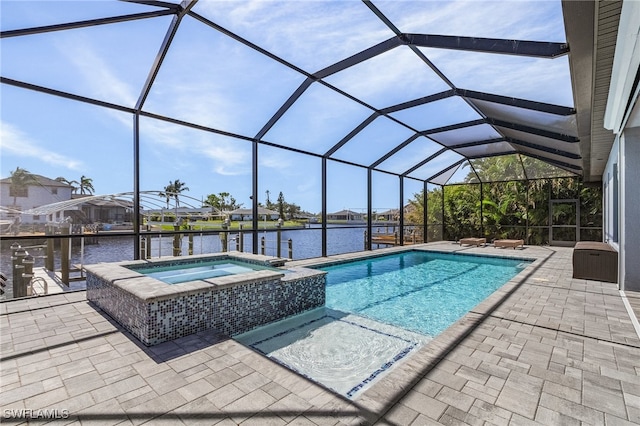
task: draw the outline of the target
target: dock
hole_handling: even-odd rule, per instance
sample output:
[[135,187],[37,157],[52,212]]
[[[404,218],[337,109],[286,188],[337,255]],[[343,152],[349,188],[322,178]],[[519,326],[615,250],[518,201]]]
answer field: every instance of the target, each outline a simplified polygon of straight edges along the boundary
[[77,277],[70,279],[69,285],[64,284],[60,271],[49,271],[43,267],[38,267],[33,269],[33,276],[30,296],[38,296],[56,294],[72,291],[82,290],[86,289],[86,282],[83,274]]
[[[400,245],[400,239],[398,233],[372,233],[372,244],[376,244],[394,246]],[[405,235],[403,245],[423,244],[422,237],[413,235]]]

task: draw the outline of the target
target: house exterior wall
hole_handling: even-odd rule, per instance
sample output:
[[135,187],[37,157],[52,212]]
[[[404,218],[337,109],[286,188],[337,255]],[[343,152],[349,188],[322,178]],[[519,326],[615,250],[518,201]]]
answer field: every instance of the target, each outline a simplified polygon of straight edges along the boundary
[[640,181],[640,127],[635,127],[624,131],[621,150],[623,157],[623,162],[621,193],[621,224],[622,264],[623,274],[621,278],[621,288],[625,290],[640,291],[640,253],[640,222],[638,218],[640,211],[640,191],[637,186]]
[[[638,191],[638,182],[640,182],[640,127],[632,127],[624,130],[617,138],[610,155],[608,163],[603,175],[604,219],[604,230],[605,240],[619,251],[619,285],[621,290],[640,291],[640,263],[636,260],[640,259],[640,222],[637,218],[640,211],[640,191]],[[617,172],[618,183],[616,186],[614,177]]]
[[[244,215],[240,214],[234,214],[230,215],[230,220],[235,221],[251,221],[253,218],[253,216],[249,214]],[[259,220],[263,221],[268,220],[274,221],[278,219],[280,215],[259,215]]]
[[[3,181],[0,187],[0,201],[2,206],[8,207],[24,211],[25,210],[44,205],[71,199],[72,187],[40,185],[29,185],[27,191],[27,197],[16,197],[14,206],[14,197],[10,195],[10,184]],[[28,215],[22,215],[21,219],[23,223],[45,223],[48,219],[44,216],[35,217]]]
[[635,86],[639,72],[640,52],[640,2],[624,1],[622,5],[610,85],[604,123],[605,128],[612,130],[616,135],[616,140],[609,155],[607,166],[602,177],[605,212],[604,234],[607,241],[619,250],[619,286],[621,290],[640,291],[640,222],[637,217],[640,210],[640,192],[637,187],[640,180],[640,107],[638,92]]
[[352,212],[347,213],[345,212],[337,212],[339,213],[328,214],[327,217],[328,220],[344,220],[348,221],[352,220],[359,221],[363,220],[363,215],[358,213]]

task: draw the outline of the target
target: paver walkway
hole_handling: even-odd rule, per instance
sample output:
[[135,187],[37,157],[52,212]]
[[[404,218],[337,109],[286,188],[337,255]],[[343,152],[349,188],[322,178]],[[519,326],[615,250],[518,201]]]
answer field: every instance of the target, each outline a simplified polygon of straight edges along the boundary
[[[353,401],[338,396],[224,336],[209,331],[148,348],[123,331],[112,320],[86,301],[84,292],[79,292],[0,303],[1,373],[0,404],[3,422],[22,422],[11,416],[57,416],[61,424],[173,424],[314,425],[359,424],[419,425],[438,424],[507,425],[621,425],[640,424],[640,340],[616,284],[571,279],[571,248],[527,247],[523,250],[506,250],[489,247],[469,248],[447,243],[431,243],[429,249],[538,259],[530,267]],[[640,296],[627,293],[630,306],[639,309]],[[314,259],[295,263],[310,264]]]

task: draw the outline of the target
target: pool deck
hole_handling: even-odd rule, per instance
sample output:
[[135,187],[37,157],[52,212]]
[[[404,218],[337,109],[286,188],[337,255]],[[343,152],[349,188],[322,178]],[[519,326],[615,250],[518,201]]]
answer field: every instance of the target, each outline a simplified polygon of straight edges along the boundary
[[[571,278],[571,248],[527,246],[517,250],[488,247],[462,247],[445,242],[410,247],[444,251],[537,259],[530,266],[439,336],[393,370],[352,402],[294,373],[225,336],[209,331],[146,348],[88,301],[82,291],[0,303],[0,403],[3,421],[17,423],[25,420],[9,419],[12,415],[31,416],[57,415],[56,424],[91,424],[314,425],[359,424],[408,425],[451,424],[492,425],[640,425],[640,328],[635,317],[640,316],[640,294],[628,292],[624,298],[615,284]],[[315,260],[292,262],[299,266],[313,264]],[[390,248],[372,253],[394,252],[403,248]],[[354,258],[356,253],[331,258]]]

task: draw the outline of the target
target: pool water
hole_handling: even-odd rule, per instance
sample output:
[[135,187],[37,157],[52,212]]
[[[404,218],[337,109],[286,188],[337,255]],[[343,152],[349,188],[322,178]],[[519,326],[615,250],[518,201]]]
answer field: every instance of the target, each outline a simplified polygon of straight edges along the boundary
[[157,266],[146,268],[137,268],[133,269],[137,272],[170,284],[177,284],[192,281],[224,276],[241,274],[261,270],[276,270],[275,268],[271,268],[264,266],[227,260],[219,260],[217,261],[207,261],[188,264],[184,264],[163,266]]
[[415,350],[430,340],[428,337],[399,328],[354,315],[325,308],[319,308],[233,337],[238,341],[257,350],[293,370],[345,396],[351,398],[365,390],[376,380],[384,376],[395,365]]
[[530,261],[428,252],[411,251],[403,253],[319,268],[327,272],[326,297],[325,307],[250,331],[234,338],[307,377],[349,398],[356,397],[405,359],[448,327],[528,265]]
[[523,269],[529,262],[520,260],[416,251],[332,266],[321,269],[327,272],[326,306],[336,310],[356,314],[431,336],[436,336]]

